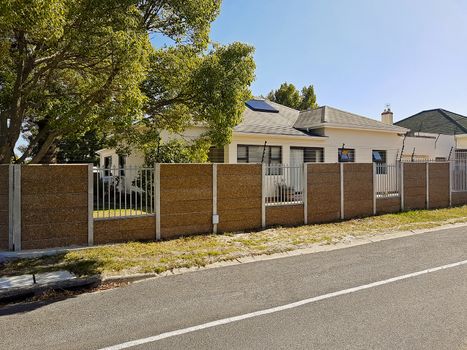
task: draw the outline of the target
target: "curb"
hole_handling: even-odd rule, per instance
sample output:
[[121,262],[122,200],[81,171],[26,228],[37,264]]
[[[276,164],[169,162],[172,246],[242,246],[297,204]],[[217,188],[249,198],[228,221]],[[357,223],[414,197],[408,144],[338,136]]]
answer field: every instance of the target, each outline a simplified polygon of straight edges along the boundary
[[242,257],[231,260],[221,261],[206,265],[187,268],[182,268],[165,271],[161,273],[145,273],[126,275],[119,275],[103,277],[101,282],[124,282],[135,283],[149,279],[153,279],[189,273],[223,267],[233,266],[263,261],[272,260],[291,257],[331,251],[354,247],[389,240],[400,238],[406,238],[426,233],[441,231],[454,228],[467,227],[467,223],[452,223],[428,229],[422,229],[406,231],[390,232],[383,234],[378,234],[356,237],[351,241],[343,241],[328,245],[316,244],[306,248],[297,249],[279,253],[247,256]]
[[348,248],[399,238],[405,238],[427,233],[462,227],[467,227],[467,223],[451,223],[428,229],[392,232],[381,234],[368,235],[357,237],[350,241],[341,241],[330,245],[316,244],[306,248],[297,249],[279,253],[247,256],[242,257],[231,260],[221,261],[204,266],[199,266],[187,268],[182,268],[170,270],[160,273],[144,273],[123,275],[105,276],[94,275],[89,277],[51,283],[38,286],[32,286],[23,288],[11,289],[4,291],[0,291],[0,303],[9,302],[40,294],[47,290],[60,290],[58,289],[70,290],[90,286],[96,286],[102,283],[111,282],[122,282],[135,283],[150,279],[154,279],[223,267],[233,266],[257,262],[311,254]]
[[22,300],[34,296],[39,295],[49,290],[71,290],[86,287],[95,286],[101,283],[101,277],[96,275],[88,277],[72,279],[63,281],[49,283],[40,285],[36,285],[25,287],[13,288],[3,291],[0,290],[0,303],[6,303],[14,301]]

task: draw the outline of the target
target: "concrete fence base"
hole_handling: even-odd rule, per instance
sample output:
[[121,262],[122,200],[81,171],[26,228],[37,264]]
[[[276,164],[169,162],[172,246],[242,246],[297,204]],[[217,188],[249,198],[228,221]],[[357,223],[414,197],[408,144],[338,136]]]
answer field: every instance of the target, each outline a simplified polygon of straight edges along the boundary
[[399,195],[389,198],[378,198],[375,189],[375,168],[370,164],[309,164],[304,167],[304,186],[303,203],[287,205],[265,205],[264,169],[261,165],[249,164],[157,164],[155,170],[155,214],[138,217],[119,217],[107,219],[93,219],[93,186],[92,165],[0,165],[0,250],[37,249],[163,239],[202,233],[249,231],[271,226],[293,226],[329,222],[414,209],[441,208],[467,203],[467,192],[452,192],[450,181],[450,168],[448,163],[404,164],[401,171],[401,190]]

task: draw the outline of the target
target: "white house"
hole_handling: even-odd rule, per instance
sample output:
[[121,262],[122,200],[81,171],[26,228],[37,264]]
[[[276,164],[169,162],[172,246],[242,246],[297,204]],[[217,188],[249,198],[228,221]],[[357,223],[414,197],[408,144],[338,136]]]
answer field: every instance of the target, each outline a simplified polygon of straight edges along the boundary
[[395,124],[410,130],[404,141],[404,158],[418,160],[435,159],[440,160],[467,159],[467,117],[453,112],[438,108],[421,112],[400,121]]
[[[383,114],[383,122],[330,107],[324,106],[317,109],[301,112],[273,102],[261,99],[247,101],[242,123],[234,128],[232,141],[222,149],[212,149],[210,153],[210,161],[218,163],[255,163],[300,165],[304,162],[361,162],[365,163],[378,162],[394,163],[401,154],[404,136],[410,131],[406,128],[392,124],[392,112],[386,110]],[[125,158],[119,157],[112,148],[99,151],[102,167],[142,165],[143,157],[137,151]],[[195,139],[207,129],[200,127],[188,129],[182,136],[164,135],[166,139],[173,137],[182,137],[186,139]]]

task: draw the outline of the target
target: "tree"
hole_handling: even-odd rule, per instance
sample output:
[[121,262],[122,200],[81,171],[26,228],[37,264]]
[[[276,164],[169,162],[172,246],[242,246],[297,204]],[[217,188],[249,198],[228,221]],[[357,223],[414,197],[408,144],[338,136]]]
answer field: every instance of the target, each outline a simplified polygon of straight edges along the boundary
[[[164,149],[160,135],[163,129],[175,134],[180,134],[188,127],[198,125],[204,126],[208,130],[200,139],[193,143],[184,143],[188,149],[186,154],[197,154],[193,159],[197,161],[206,160],[207,152],[212,144],[222,146],[230,141],[232,128],[241,121],[245,101],[252,97],[249,87],[253,80],[255,66],[252,47],[241,43],[234,43],[226,46],[213,45],[207,53],[192,47],[175,47],[167,49],[156,50],[151,58],[150,70],[142,89],[147,97],[147,102],[144,109],[146,117],[141,122],[139,127],[119,130],[116,134],[123,138],[118,143],[134,144],[145,152],[147,158],[152,159]],[[180,143],[176,146],[180,148]]]
[[306,86],[302,88],[301,93],[301,102],[298,109],[302,110],[315,109],[319,107],[316,101],[317,100],[313,85],[311,85],[307,87]]
[[271,91],[268,95],[268,99],[274,102],[293,108],[297,109],[301,102],[301,97],[299,92],[293,84],[289,84],[286,82],[280,85],[278,90]]
[[91,129],[83,135],[72,135],[66,138],[61,139],[57,144],[57,148],[53,152],[54,157],[58,163],[89,163],[98,164],[99,160],[99,157],[96,152],[101,149],[105,148],[107,145],[105,141],[106,139],[106,135],[101,133],[98,129]]
[[268,94],[267,98],[272,101],[295,109],[301,110],[305,110],[318,108],[318,104],[316,102],[316,96],[314,90],[314,86],[312,85],[302,88],[300,93],[293,84],[282,83],[278,90],[273,90]]
[[[143,118],[143,107],[147,99],[140,87],[146,76],[150,58],[154,51],[149,40],[149,34],[156,34],[171,38],[177,47],[188,46],[199,52],[206,49],[209,42],[210,25],[219,13],[220,1],[207,0],[12,0],[0,2],[0,163],[23,162],[28,159],[33,163],[41,162],[54,145],[66,138],[83,135],[97,125],[101,130],[129,127],[137,120]],[[27,140],[23,155],[17,158],[13,151],[21,134]]]

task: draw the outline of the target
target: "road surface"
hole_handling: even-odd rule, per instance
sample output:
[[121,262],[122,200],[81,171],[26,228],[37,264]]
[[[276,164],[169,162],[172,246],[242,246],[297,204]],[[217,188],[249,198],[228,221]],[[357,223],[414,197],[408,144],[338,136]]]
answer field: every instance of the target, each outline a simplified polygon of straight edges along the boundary
[[384,241],[327,252],[290,257],[206,270],[145,281],[109,291],[82,295],[62,301],[11,306],[0,309],[0,349],[7,349],[298,349],[456,349],[467,350],[467,226]]

